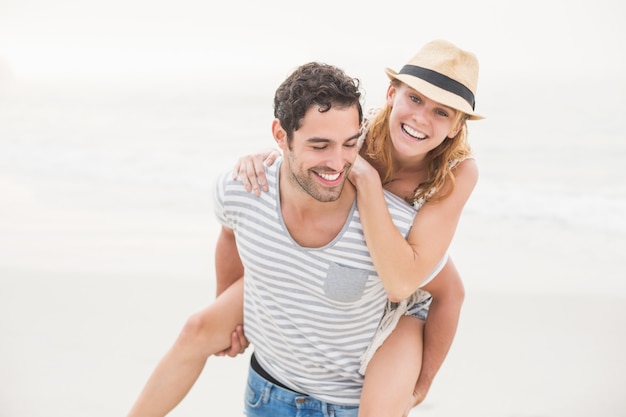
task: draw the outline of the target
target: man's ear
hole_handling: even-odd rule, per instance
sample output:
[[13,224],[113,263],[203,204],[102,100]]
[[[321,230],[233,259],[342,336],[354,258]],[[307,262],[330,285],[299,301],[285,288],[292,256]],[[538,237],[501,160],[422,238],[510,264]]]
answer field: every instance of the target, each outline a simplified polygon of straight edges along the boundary
[[272,133],[275,140],[279,147],[284,151],[288,149],[287,138],[287,134],[283,127],[278,119],[274,119],[272,123]]

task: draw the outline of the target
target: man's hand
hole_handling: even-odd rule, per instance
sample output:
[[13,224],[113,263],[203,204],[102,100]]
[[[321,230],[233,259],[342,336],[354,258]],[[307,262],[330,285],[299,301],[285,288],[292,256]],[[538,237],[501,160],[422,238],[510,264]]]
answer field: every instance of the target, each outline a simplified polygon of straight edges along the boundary
[[245,336],[242,325],[238,325],[234,331],[231,336],[231,346],[223,351],[216,354],[215,356],[224,356],[235,357],[240,354],[244,353],[246,349],[249,345],[249,342]]
[[429,390],[432,383],[425,378],[420,377],[417,382],[412,395],[409,403],[403,414],[403,417],[407,417],[412,409],[423,402]]

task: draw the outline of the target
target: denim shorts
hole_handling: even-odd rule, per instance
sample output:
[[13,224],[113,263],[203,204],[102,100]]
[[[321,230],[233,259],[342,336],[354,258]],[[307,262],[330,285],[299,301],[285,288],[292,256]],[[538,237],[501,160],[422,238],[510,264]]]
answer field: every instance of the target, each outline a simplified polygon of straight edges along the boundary
[[245,396],[245,416],[251,417],[358,417],[358,406],[335,405],[318,400],[306,395],[300,394],[280,387],[266,380],[250,367]]
[[427,319],[429,308],[432,301],[432,296],[427,292],[423,290],[420,290],[422,294],[419,298],[419,300],[409,307],[406,314],[417,318],[423,321]]

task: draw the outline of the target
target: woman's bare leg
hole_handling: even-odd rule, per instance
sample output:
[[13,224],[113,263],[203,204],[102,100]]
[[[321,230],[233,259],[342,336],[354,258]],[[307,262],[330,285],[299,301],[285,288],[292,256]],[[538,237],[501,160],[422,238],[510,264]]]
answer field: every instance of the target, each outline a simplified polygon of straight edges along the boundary
[[411,316],[402,316],[393,331],[376,352],[369,363],[366,371],[359,410],[359,417],[398,417],[402,416],[410,402],[414,387],[419,375],[422,361],[424,321]]
[[367,368],[359,413],[359,417],[400,417],[412,407],[422,402],[430,387],[432,381],[446,357],[455,335],[465,294],[461,278],[450,257],[435,279],[422,288],[431,294],[433,298],[429,308],[427,321],[423,321],[411,316],[403,316],[395,329],[374,355]]
[[228,348],[231,343],[231,336],[236,326],[243,323],[243,278],[241,278],[222,293],[210,306],[191,316],[188,320],[174,344],[161,360],[150,377],[127,417],[163,417],[173,409],[186,395],[190,390],[202,371],[209,356],[220,352]]

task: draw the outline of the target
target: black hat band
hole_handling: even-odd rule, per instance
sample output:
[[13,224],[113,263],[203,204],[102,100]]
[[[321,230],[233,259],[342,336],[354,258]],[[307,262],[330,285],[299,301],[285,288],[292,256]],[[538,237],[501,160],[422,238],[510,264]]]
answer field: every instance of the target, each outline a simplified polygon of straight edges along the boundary
[[399,73],[414,76],[424,80],[436,86],[459,96],[468,102],[474,111],[475,101],[474,94],[465,85],[438,72],[425,68],[413,65],[404,65]]

